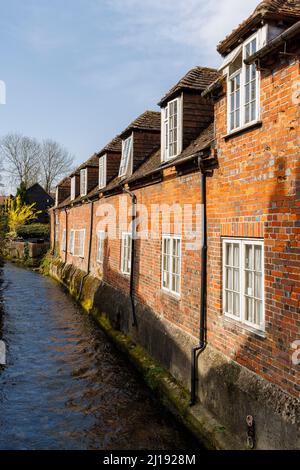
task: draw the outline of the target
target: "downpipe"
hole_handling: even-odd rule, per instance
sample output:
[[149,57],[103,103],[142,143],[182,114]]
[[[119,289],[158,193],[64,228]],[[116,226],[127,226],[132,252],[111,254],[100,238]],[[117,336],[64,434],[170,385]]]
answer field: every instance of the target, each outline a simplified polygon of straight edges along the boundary
[[67,261],[67,257],[68,243],[68,217],[67,208],[64,208],[65,216],[66,235],[65,236],[65,258],[64,262],[66,265]]
[[196,388],[198,380],[197,367],[197,361],[198,357],[205,349],[207,344],[206,339],[206,313],[207,279],[207,215],[206,192],[206,180],[207,178],[205,170],[203,167],[201,157],[199,157],[198,162],[199,168],[201,172],[201,209],[202,207],[201,216],[202,223],[201,238],[201,285],[200,289],[201,293],[200,308],[199,345],[192,348],[191,357],[191,396],[190,407],[196,404]]
[[89,238],[88,257],[87,272],[83,277],[81,280],[80,288],[79,293],[78,300],[80,300],[85,279],[89,276],[90,272],[91,252],[92,244],[93,226],[94,206],[94,201],[88,200],[87,202],[91,204],[90,217],[90,229]]
[[137,322],[135,309],[134,298],[134,265],[135,249],[136,227],[136,220],[137,202],[137,198],[135,194],[129,190],[123,187],[123,191],[130,196],[132,203],[132,225],[131,258],[130,282],[130,295],[132,311],[132,326],[137,327]]

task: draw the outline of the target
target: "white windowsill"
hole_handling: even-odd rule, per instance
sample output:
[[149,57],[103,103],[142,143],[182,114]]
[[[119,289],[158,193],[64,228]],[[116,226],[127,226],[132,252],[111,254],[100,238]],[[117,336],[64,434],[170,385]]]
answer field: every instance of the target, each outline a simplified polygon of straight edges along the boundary
[[225,139],[230,138],[230,137],[252,128],[257,127],[262,125],[262,121],[261,120],[258,120],[254,121],[241,127],[234,129],[222,137]]
[[263,339],[266,339],[267,336],[265,331],[257,329],[256,328],[241,322],[232,318],[228,316],[223,313],[222,317],[224,323],[227,323],[235,326],[242,330],[246,331],[258,336]]
[[169,296],[170,297],[171,297],[175,300],[180,301],[181,299],[181,295],[179,294],[177,294],[167,289],[162,287],[161,290],[162,293]]

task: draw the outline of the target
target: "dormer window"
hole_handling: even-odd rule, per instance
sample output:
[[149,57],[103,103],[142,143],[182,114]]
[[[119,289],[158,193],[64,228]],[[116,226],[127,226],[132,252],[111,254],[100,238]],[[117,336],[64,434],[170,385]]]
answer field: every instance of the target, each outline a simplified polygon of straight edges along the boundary
[[162,160],[164,161],[168,160],[177,156],[181,153],[182,147],[182,96],[169,102],[162,110],[162,141],[161,145],[162,153]]
[[81,197],[86,196],[87,194],[87,168],[80,170],[80,193]]
[[228,133],[255,122],[259,119],[259,73],[256,68],[256,64],[246,65],[243,61],[258,51],[258,36],[255,35],[238,48],[232,57],[232,61],[228,67]]
[[59,200],[59,188],[57,185],[55,195],[55,206],[58,206]]
[[133,140],[132,134],[131,136],[127,138],[128,139],[122,141],[122,154],[120,166],[119,171],[119,177],[122,177],[128,175],[132,166],[132,154],[133,148],[132,144]]
[[106,170],[107,158],[106,153],[105,155],[99,158],[99,189],[104,188],[106,185]]
[[76,176],[73,176],[71,179],[71,200],[74,200],[76,196]]

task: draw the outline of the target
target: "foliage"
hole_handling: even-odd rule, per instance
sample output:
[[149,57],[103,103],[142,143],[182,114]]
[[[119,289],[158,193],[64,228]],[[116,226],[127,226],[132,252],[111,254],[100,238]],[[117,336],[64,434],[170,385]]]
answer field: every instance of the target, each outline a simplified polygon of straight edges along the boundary
[[2,162],[13,183],[22,186],[26,189],[38,182],[42,185],[46,192],[50,192],[63,175],[67,174],[71,171],[73,164],[73,156],[60,144],[50,139],[40,142],[36,139],[18,134],[8,134],[0,140],[0,172]]
[[35,207],[35,203],[29,205],[27,204],[22,204],[20,194],[13,199],[9,200],[7,210],[9,234],[12,237],[16,237],[17,234],[16,231],[18,227],[36,219],[36,216],[42,211],[36,211]]
[[26,204],[27,202],[26,197],[27,187],[26,189],[26,184],[22,181],[17,189],[16,196],[20,196],[22,204]]
[[7,216],[4,211],[4,210],[0,208],[0,265],[1,263],[1,255],[3,255],[3,251],[5,242],[5,237],[8,229],[7,220]]
[[21,225],[16,228],[16,232],[17,236],[24,239],[37,238],[49,239],[50,235],[50,228],[48,224],[32,223],[34,224],[26,225]]

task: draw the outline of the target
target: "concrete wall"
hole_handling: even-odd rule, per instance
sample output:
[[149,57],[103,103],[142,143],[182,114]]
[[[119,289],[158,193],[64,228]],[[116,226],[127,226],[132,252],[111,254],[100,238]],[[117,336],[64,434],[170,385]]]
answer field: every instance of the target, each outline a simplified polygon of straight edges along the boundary
[[[255,420],[255,448],[260,449],[298,449],[300,445],[300,403],[275,385],[269,383],[244,367],[229,359],[214,348],[208,346],[198,361],[198,369],[199,383],[198,392],[202,405],[219,420],[226,430],[239,438],[240,447],[246,446],[248,429],[245,418],[251,414]],[[157,360],[188,388],[190,380],[190,351],[195,342],[193,337],[170,322],[162,319],[149,308],[136,301],[137,327],[132,326],[132,318],[131,303],[129,297],[121,291],[90,275],[84,279],[82,291],[81,286],[85,273],[71,265],[66,265],[57,259],[52,262],[50,270],[52,276],[64,284],[76,299],[81,291],[80,302],[89,311],[94,310],[107,314],[114,328],[126,333],[135,342],[141,345]]]

